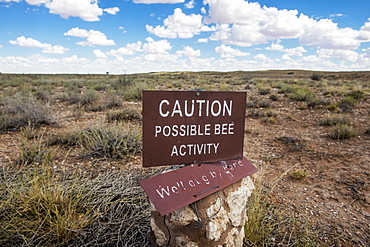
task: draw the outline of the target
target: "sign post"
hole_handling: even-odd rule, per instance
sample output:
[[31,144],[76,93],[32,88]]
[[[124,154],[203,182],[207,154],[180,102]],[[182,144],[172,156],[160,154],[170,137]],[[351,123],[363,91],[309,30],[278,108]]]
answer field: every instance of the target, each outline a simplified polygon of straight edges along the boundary
[[247,201],[254,187],[252,180],[248,176],[258,171],[247,159],[242,156],[243,152],[246,96],[246,92],[169,91],[143,91],[143,167],[186,164],[185,167],[139,181],[153,205],[151,213],[151,242],[153,246],[242,246],[243,242],[246,213]]

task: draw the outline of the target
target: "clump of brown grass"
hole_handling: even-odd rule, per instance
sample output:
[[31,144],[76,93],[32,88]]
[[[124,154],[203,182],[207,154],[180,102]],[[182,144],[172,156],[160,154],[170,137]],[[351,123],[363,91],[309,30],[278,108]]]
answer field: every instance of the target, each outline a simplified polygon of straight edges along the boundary
[[349,125],[351,122],[351,120],[349,116],[341,114],[329,114],[331,115],[326,115],[321,122],[321,125],[331,126],[338,125]]
[[358,135],[358,132],[354,130],[351,126],[344,124],[338,124],[340,125],[336,125],[330,130],[329,135],[329,137],[333,139],[349,139],[354,137]]
[[43,125],[48,125],[55,124],[56,122],[52,115],[48,105],[37,100],[32,94],[20,95],[17,94],[14,98],[6,98],[3,103],[4,107],[0,111],[0,131],[12,130],[13,129],[18,129],[25,126],[30,125],[37,127]]
[[107,171],[101,174],[89,172],[70,172],[53,170],[47,166],[33,166],[26,169],[0,167],[0,173],[2,178],[0,182],[0,246],[138,246],[149,246],[147,235],[149,228],[149,204],[143,191],[137,181],[158,173],[159,170],[149,169],[145,171],[133,171],[117,172]]

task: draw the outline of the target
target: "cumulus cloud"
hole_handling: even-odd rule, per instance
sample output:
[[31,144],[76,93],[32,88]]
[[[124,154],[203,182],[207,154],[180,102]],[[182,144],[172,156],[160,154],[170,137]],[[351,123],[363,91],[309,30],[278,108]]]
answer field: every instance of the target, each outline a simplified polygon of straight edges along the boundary
[[284,46],[279,44],[274,43],[272,44],[271,45],[271,46],[266,48],[266,50],[282,51],[284,50]]
[[198,49],[199,50],[194,50],[193,48],[189,46],[185,46],[183,50],[175,52],[177,53],[175,54],[183,55],[189,57],[197,57],[201,55],[201,51]]
[[221,53],[220,57],[221,56],[223,58],[229,58],[237,56],[247,56],[251,54],[244,52],[243,52],[237,49],[235,49],[229,46],[222,44],[222,45],[215,48],[215,50],[217,53]]
[[136,52],[143,51],[141,50],[142,44],[141,40],[136,43],[128,44],[124,47],[121,47],[117,49],[113,49],[108,52],[107,55],[116,56],[130,55],[134,55],[135,53]]
[[19,36],[16,40],[10,40],[9,42],[13,45],[32,48],[42,48],[42,53],[53,54],[64,54],[65,51],[69,51],[69,49],[59,45],[53,46],[50,44],[45,43],[41,43],[41,42],[32,38],[27,38],[23,36]]
[[202,15],[194,14],[188,15],[184,14],[180,8],[176,8],[173,15],[168,16],[163,22],[163,26],[159,25],[155,27],[146,24],[147,31],[159,37],[166,38],[191,38],[195,35],[202,33],[200,32],[211,31],[215,29],[203,25],[202,20]]
[[209,13],[204,22],[208,24],[217,23],[216,27],[217,31],[212,34],[210,39],[214,41],[220,41],[226,44],[232,44],[240,46],[249,46],[266,43],[273,40],[280,39],[299,39],[299,44],[320,48],[329,49],[350,50],[357,49],[364,40],[368,40],[370,37],[367,32],[367,24],[363,27],[361,31],[350,28],[339,28],[338,25],[329,19],[315,20],[303,14],[299,14],[298,10],[280,10],[274,7],[261,6],[258,2],[250,2],[243,0],[203,0],[204,4],[209,4]]
[[188,1],[190,2],[185,3],[185,8],[191,9],[195,7],[195,1],[193,0]]
[[345,61],[356,62],[359,56],[359,55],[357,52],[349,50],[341,50],[325,49],[321,49],[317,51],[318,57],[325,58],[337,58],[338,60]]
[[306,52],[308,51],[303,48],[305,47],[300,46],[298,47],[288,49],[284,49],[283,52],[287,53],[287,55],[291,56],[302,57],[304,52]]
[[134,3],[152,4],[156,4],[158,3],[165,4],[167,3],[171,4],[182,3],[186,1],[184,0],[133,0]]
[[168,41],[166,40],[155,41],[151,38],[150,37],[146,39],[147,43],[143,44],[143,51],[148,54],[167,54],[169,50],[173,49],[172,48],[172,47]]
[[79,1],[73,0],[26,0],[27,3],[31,5],[39,5],[43,4],[45,7],[49,9],[49,13],[60,15],[61,17],[66,19],[70,17],[78,17],[86,21],[99,21],[100,19],[99,17],[103,14],[103,10],[104,11],[110,14],[115,14],[119,11],[119,7],[108,8],[104,10],[98,6],[98,0],[77,0]]
[[256,60],[265,61],[269,59],[265,54],[258,54],[254,56],[255,61]]
[[103,52],[99,49],[94,49],[93,51],[94,55],[98,58],[107,58],[107,56],[103,53],[105,52]]
[[82,38],[86,38],[86,40],[84,41],[79,42],[75,43],[78,45],[85,46],[95,46],[93,45],[106,46],[115,45],[115,42],[112,40],[108,40],[105,34],[101,33],[100,31],[92,30],[92,29],[88,31],[89,30],[82,29],[75,27],[64,33],[65,36],[72,36]]
[[208,43],[208,38],[201,38],[197,40],[197,43]]
[[108,13],[114,15],[121,10],[117,7],[112,7],[114,8],[107,8],[103,10],[103,11]]

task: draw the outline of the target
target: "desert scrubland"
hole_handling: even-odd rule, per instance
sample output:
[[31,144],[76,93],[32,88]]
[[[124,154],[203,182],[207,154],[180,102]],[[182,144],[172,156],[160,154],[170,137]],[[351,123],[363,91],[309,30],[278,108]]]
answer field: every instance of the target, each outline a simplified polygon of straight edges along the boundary
[[148,246],[147,232],[149,228],[149,206],[146,196],[136,180],[159,174],[165,167],[142,168],[141,159],[141,108],[142,90],[182,90],[201,89],[215,91],[247,91],[244,139],[244,155],[260,170],[253,177],[256,188],[249,202],[248,217],[249,221],[245,227],[245,246],[370,246],[370,204],[370,72],[320,72],[291,70],[287,71],[225,72],[189,72],[136,74],[130,75],[0,74],[0,246]]

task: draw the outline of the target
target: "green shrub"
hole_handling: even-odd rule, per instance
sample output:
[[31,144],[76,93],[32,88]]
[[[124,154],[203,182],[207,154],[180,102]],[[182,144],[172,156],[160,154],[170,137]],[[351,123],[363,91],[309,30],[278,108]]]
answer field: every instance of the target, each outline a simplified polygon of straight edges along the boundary
[[326,108],[330,111],[337,111],[338,109],[337,105],[331,104],[329,105],[327,105]]
[[77,104],[81,106],[85,106],[93,104],[93,103],[99,99],[99,96],[95,90],[87,90],[87,91],[79,93],[73,92],[73,91],[69,93],[69,98],[68,100],[70,104]]
[[351,111],[355,106],[358,100],[354,98],[351,96],[347,96],[339,102],[338,107],[342,109],[344,111]]
[[351,126],[343,124],[339,124],[334,126],[329,133],[329,137],[333,139],[349,139],[358,135],[358,134]]
[[299,180],[304,178],[307,177],[308,173],[302,170],[296,170],[289,173],[290,177],[296,180]]
[[279,99],[279,97],[275,94],[271,94],[273,95],[270,95],[269,99],[270,99],[274,101],[278,101]]
[[9,98],[4,101],[4,108],[0,112],[0,131],[3,131],[20,128],[24,126],[31,125],[37,127],[43,125],[49,125],[57,123],[51,115],[48,105],[37,100],[34,96],[30,95],[24,96],[17,95],[17,97],[13,98]]
[[270,93],[271,89],[269,88],[260,88],[259,90],[258,88],[258,93],[261,95],[268,95]]
[[55,155],[54,154],[49,148],[46,144],[43,144],[42,137],[37,140],[33,142],[23,139],[20,141],[19,148],[20,153],[19,157],[16,162],[17,164],[22,165],[30,165],[35,164],[46,165],[50,164]]
[[364,96],[364,92],[360,90],[354,90],[350,92],[345,95],[353,98],[357,100],[362,99]]
[[320,81],[322,77],[321,75],[317,73],[313,73],[311,77],[310,78],[311,80]]
[[124,98],[127,100],[131,100],[138,101],[142,100],[142,94],[143,90],[146,90],[150,88],[150,87],[148,84],[144,83],[139,83],[131,85],[125,89],[124,94]]
[[96,157],[114,159],[122,159],[127,157],[127,156],[136,154],[141,152],[141,131],[137,128],[132,127],[128,126],[115,126],[105,125],[101,124],[101,125],[94,126],[86,129],[81,132],[81,138],[79,142],[84,149],[87,156],[91,156]]
[[278,92],[278,93],[282,93],[286,94],[293,93],[295,90],[293,86],[292,85],[288,85],[282,84],[278,87],[280,88]]
[[352,122],[350,121],[351,119],[347,115],[337,114],[333,114],[325,116],[323,120],[321,121],[321,125],[331,126],[338,125],[348,125]]
[[106,114],[106,116],[108,123],[110,123],[116,121],[126,121],[141,120],[142,118],[141,114],[141,110],[136,107],[127,107],[122,110],[114,112],[110,112]]
[[150,206],[143,191],[137,181],[160,173],[161,169],[147,169],[141,172],[136,171],[109,171],[98,173],[86,172],[54,171],[50,167],[21,169],[0,169],[1,178],[0,183],[0,246],[149,246],[147,235],[149,229],[150,213]]
[[272,106],[272,105],[271,101],[266,99],[261,99],[263,100],[258,100],[256,103],[257,106],[261,108],[271,108]]
[[294,92],[289,96],[292,100],[299,101],[308,101],[306,102],[313,101],[315,98],[315,93],[307,89],[297,88],[299,89],[294,90]]

